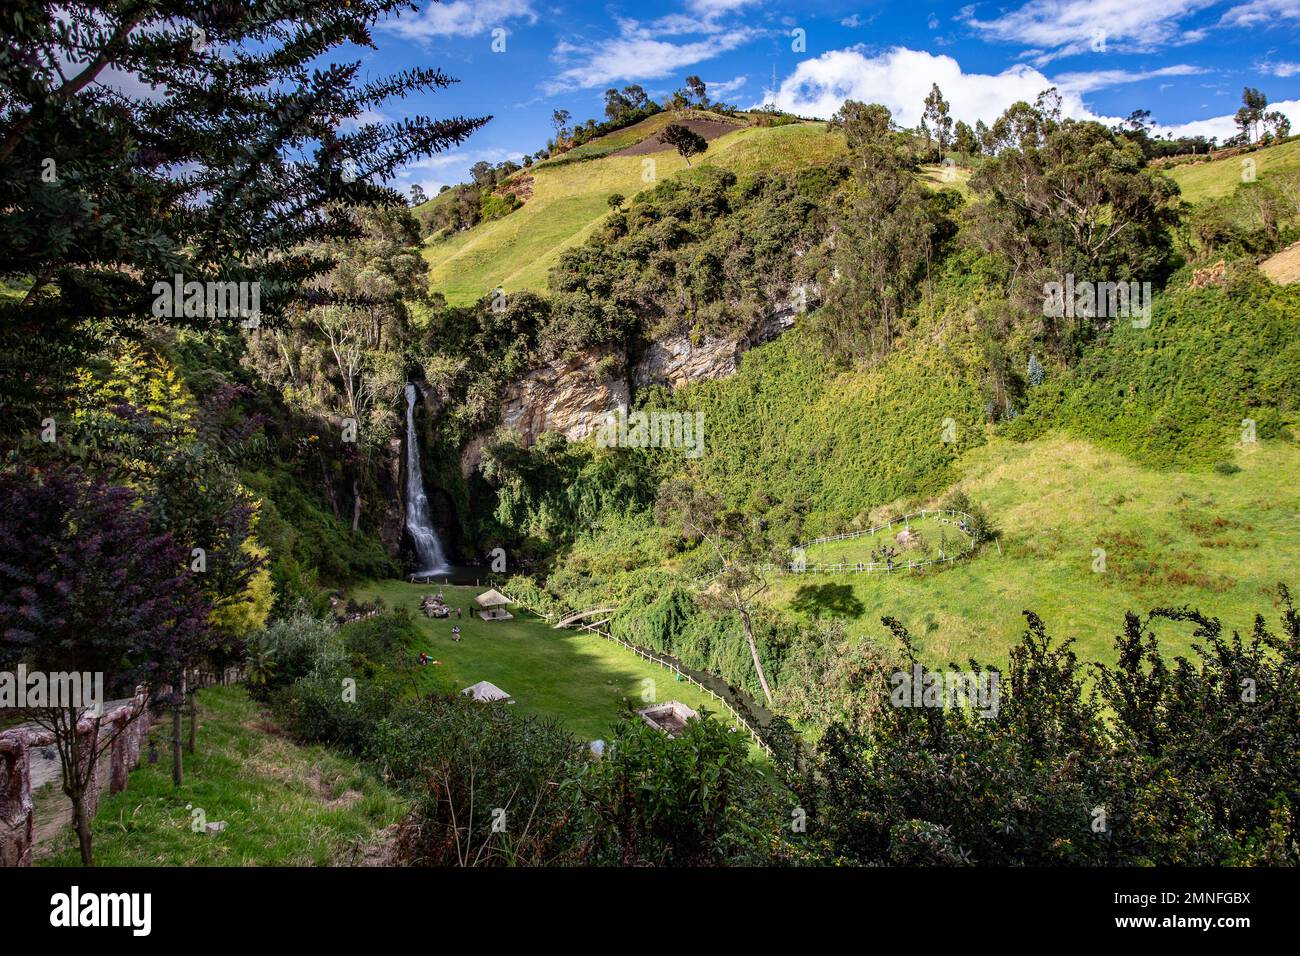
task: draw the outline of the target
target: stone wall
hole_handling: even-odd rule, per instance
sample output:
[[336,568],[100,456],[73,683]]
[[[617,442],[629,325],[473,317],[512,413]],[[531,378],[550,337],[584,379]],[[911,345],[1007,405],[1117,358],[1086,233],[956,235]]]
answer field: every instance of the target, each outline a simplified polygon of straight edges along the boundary
[[[31,866],[34,818],[31,782],[31,754],[34,749],[54,746],[54,735],[43,728],[27,725],[0,733],[0,867]],[[137,688],[136,696],[110,706],[100,718],[83,717],[77,727],[86,742],[83,750],[88,753],[98,723],[100,747],[107,736],[113,738],[106,760],[101,758],[92,774],[86,797],[89,813],[94,814],[104,785],[112,794],[125,790],[129,782],[129,772],[137,766],[151,721],[147,694],[143,688]],[[98,779],[106,761],[108,780]]]

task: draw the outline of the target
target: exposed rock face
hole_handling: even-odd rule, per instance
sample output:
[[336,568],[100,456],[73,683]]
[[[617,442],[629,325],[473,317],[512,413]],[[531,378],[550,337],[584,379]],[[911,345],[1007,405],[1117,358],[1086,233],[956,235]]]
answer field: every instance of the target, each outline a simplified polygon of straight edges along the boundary
[[[517,432],[530,444],[545,431],[559,431],[572,441],[580,440],[596,429],[608,412],[628,405],[631,391],[624,376],[596,371],[601,362],[613,353],[608,350],[589,350],[567,361],[557,361],[533,370],[506,391],[502,404],[502,425]],[[630,372],[632,388],[639,389],[654,385],[666,385],[674,389],[686,382],[726,377],[737,370],[742,352],[775,337],[791,327],[799,314],[811,306],[817,295],[816,287],[809,286],[790,295],[742,337],[708,337],[693,343],[687,333],[665,336],[652,343]],[[477,436],[463,451],[460,466],[466,478],[479,463],[486,436]]]
[[397,555],[401,547],[405,518],[403,497],[399,490],[403,487],[402,474],[402,439],[393,438],[388,441],[381,473],[379,490],[385,505],[379,529],[380,542],[389,554]]
[[632,371],[633,385],[639,389],[654,385],[666,385],[674,390],[686,382],[727,377],[735,372],[743,352],[775,337],[791,327],[799,313],[805,310],[806,294],[779,305],[744,336],[737,338],[706,337],[694,344],[687,333],[681,333],[664,337],[652,343]]
[[464,448],[459,462],[461,474],[464,479],[468,480],[481,461],[484,449],[490,436],[487,432],[473,437]]
[[629,393],[625,380],[595,372],[598,363],[610,352],[587,351],[567,361],[557,361],[533,370],[507,390],[502,405],[502,425],[522,435],[529,444],[546,431],[559,431],[572,441],[580,440],[597,427],[602,416],[612,409],[629,403]]

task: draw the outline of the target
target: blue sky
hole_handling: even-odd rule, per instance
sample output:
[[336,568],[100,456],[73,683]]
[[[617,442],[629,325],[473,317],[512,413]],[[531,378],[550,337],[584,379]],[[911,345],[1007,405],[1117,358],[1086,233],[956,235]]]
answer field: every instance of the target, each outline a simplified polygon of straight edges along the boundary
[[938,82],[958,119],[990,121],[1010,103],[1056,85],[1069,115],[1112,120],[1146,107],[1163,130],[1226,137],[1244,85],[1257,86],[1300,128],[1300,0],[1041,0],[965,3],[930,0],[822,0],[808,3],[765,0],[641,0],[635,3],[564,0],[456,0],[431,4],[420,1],[418,10],[390,19],[375,30],[376,50],[357,51],[373,75],[416,65],[438,66],[462,82],[449,90],[385,105],[383,117],[494,114],[494,120],[459,149],[408,168],[396,185],[420,184],[428,191],[466,179],[469,166],[481,159],[495,162],[540,149],[550,134],[553,109],[568,109],[576,120],[603,116],[603,90],[636,82],[659,100],[694,72],[704,79],[715,97],[746,108],[770,102],[804,115],[827,116],[846,98],[884,102],[906,126],[916,123],[929,83]]

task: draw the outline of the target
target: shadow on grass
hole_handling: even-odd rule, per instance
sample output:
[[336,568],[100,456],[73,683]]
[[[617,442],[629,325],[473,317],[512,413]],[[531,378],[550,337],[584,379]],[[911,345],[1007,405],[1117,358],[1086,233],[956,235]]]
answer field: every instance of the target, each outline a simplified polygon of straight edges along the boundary
[[816,618],[827,616],[853,618],[859,618],[864,612],[865,606],[854,594],[852,587],[847,584],[802,585],[795,594],[791,602],[791,608],[797,612]]

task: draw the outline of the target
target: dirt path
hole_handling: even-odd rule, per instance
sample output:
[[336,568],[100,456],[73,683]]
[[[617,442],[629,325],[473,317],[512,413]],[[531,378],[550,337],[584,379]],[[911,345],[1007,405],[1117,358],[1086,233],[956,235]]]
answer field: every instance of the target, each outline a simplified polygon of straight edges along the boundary
[[[712,140],[728,133],[743,129],[742,125],[720,121],[696,119],[685,119],[676,124],[683,126],[700,135],[707,140]],[[636,144],[615,152],[613,156],[631,156],[648,154],[671,149],[672,147],[660,141],[660,134],[656,133]]]
[[1280,285],[1285,285],[1300,281],[1300,241],[1277,253],[1260,264],[1260,270],[1274,282]]

